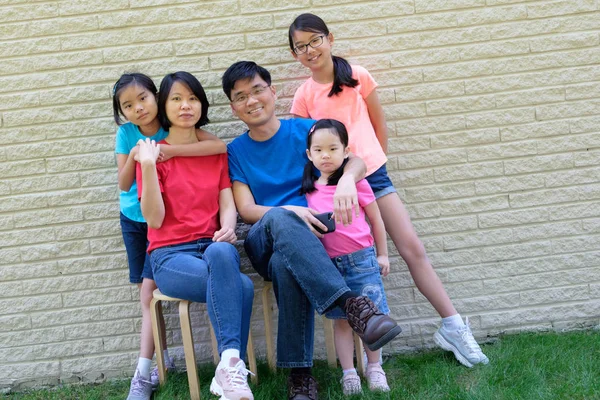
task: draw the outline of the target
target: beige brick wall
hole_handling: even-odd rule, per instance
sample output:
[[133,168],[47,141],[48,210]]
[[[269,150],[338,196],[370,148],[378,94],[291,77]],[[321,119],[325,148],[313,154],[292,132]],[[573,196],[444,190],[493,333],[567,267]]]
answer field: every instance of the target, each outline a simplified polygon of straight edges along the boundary
[[[158,79],[169,71],[186,70],[194,73],[209,90],[211,130],[227,140],[240,133],[241,125],[233,119],[219,84],[221,74],[234,60],[253,59],[271,70],[280,96],[278,113],[288,112],[293,92],[308,72],[291,58],[286,46],[286,29],[296,14],[310,10],[325,18],[336,37],[336,53],[368,68],[378,82],[390,132],[390,173],[439,274],[460,313],[470,316],[477,337],[524,330],[572,328],[599,324],[600,305],[600,1],[436,0],[362,1],[354,0],[226,0],[222,1],[154,0],[53,1],[0,0],[0,239],[0,388],[94,380],[131,374],[137,354],[140,319],[137,289],[130,285],[118,222],[117,186],[110,87],[124,71],[141,71]],[[415,288],[404,264],[395,256],[392,272],[385,282],[394,317],[400,319],[404,334],[385,350],[392,352],[432,346],[431,336],[440,319]],[[205,312],[195,312],[199,359],[210,359]],[[168,340],[179,355],[181,339],[174,310],[170,308]],[[264,356],[264,337],[261,333],[261,304],[257,298],[253,325],[260,353]],[[322,336],[317,334],[317,355],[323,355]]]

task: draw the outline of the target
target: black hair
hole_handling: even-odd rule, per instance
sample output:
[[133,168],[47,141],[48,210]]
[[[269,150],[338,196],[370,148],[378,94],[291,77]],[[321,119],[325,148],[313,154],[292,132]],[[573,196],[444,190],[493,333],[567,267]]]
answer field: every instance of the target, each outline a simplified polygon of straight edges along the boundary
[[124,115],[119,100],[119,96],[122,90],[132,85],[138,85],[148,90],[156,97],[158,92],[156,86],[151,78],[144,74],[140,73],[125,73],[119,78],[113,86],[112,92],[113,114],[114,119],[117,125],[121,125],[125,122],[120,118]]
[[[348,147],[349,139],[347,129],[343,123],[334,119],[320,119],[310,129],[307,136],[307,149],[310,150],[312,142],[313,133],[320,129],[327,129],[336,134],[339,138],[344,148]],[[315,172],[316,168],[310,159],[305,165],[302,180],[302,184],[300,192],[302,194],[310,193],[316,190],[314,183],[318,178]],[[329,176],[327,184],[328,186],[337,185],[344,172],[344,168],[348,162],[348,158],[346,158],[340,167]]]
[[196,77],[189,73],[184,71],[178,71],[178,72],[167,74],[161,82],[158,98],[158,114],[159,120],[163,129],[167,130],[170,128],[171,124],[166,114],[166,103],[168,99],[170,91],[174,83],[179,81],[187,86],[190,90],[201,102],[201,114],[200,118],[195,125],[196,129],[209,123],[208,114],[209,103],[205,92],[201,84]]
[[252,79],[257,75],[261,77],[270,87],[271,85],[271,74],[264,68],[251,61],[240,61],[231,65],[225,72],[222,77],[222,88],[228,99],[232,101],[231,94],[236,82],[241,80]]
[[[310,13],[305,13],[298,16],[292,23],[289,28],[288,35],[290,49],[294,52],[293,33],[299,31],[321,33],[328,37],[330,33],[324,21],[319,17]],[[334,71],[334,79],[332,87],[327,97],[331,97],[342,92],[344,86],[352,88],[357,86],[359,82],[352,77],[352,69],[348,61],[341,57],[332,56]]]

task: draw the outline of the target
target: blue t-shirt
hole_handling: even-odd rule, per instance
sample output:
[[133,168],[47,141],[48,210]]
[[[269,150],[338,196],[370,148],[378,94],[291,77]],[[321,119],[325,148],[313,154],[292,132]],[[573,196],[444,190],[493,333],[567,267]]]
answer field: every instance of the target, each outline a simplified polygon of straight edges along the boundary
[[303,171],[308,159],[306,155],[306,138],[310,127],[314,124],[315,120],[296,118],[298,119],[280,120],[281,125],[277,133],[267,141],[254,141],[247,132],[232,141],[228,146],[229,171],[231,180],[240,182],[249,186],[257,205],[273,207],[287,205],[307,206],[305,196],[300,194]]
[[[131,150],[137,143],[140,139],[144,140],[148,138],[157,142],[167,137],[168,133],[161,127],[156,134],[150,137],[142,135],[137,126],[128,122],[118,128],[116,136],[115,154],[129,154]],[[138,197],[136,180],[134,179],[133,183],[129,191],[120,191],[120,210],[129,219],[139,222],[146,222],[142,215],[141,209]]]

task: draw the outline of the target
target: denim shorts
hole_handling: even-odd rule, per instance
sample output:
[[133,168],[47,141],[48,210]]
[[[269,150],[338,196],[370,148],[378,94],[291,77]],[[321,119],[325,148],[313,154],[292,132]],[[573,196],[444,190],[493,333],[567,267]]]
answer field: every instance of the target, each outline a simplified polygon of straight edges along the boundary
[[[331,259],[350,289],[364,296],[368,296],[375,304],[381,312],[387,315],[389,311],[375,251],[373,247],[368,247],[346,255],[335,257]],[[336,307],[325,314],[327,318],[334,319],[346,319],[346,315],[340,307]]]
[[386,164],[385,164],[370,175],[366,177],[366,179],[374,193],[376,200],[388,194],[396,192],[396,190],[387,173]]
[[139,222],[131,220],[122,213],[120,213],[120,221],[123,238],[126,250],[129,267],[130,282],[137,284],[142,282],[143,278],[153,279],[153,277],[149,255],[146,252],[148,246],[147,233],[147,224],[143,222]]

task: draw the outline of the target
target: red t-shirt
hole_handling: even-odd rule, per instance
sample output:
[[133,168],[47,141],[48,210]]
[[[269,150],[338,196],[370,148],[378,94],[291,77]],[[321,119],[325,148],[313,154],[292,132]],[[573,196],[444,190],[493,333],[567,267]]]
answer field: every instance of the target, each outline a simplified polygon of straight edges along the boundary
[[[220,154],[211,156],[183,157],[174,157],[162,163],[157,163],[157,175],[165,207],[165,215],[161,228],[157,229],[148,228],[149,252],[160,247],[188,242],[203,238],[211,238],[220,227],[219,216],[219,191],[231,187],[228,171],[227,154]],[[138,162],[136,174],[138,189],[138,197],[141,198],[143,184],[141,167]],[[161,141],[160,145],[169,145],[165,141]]]

